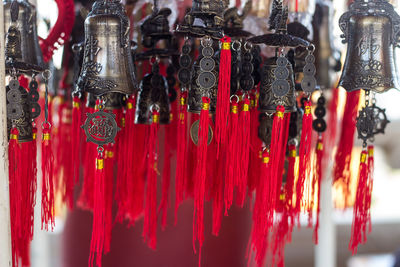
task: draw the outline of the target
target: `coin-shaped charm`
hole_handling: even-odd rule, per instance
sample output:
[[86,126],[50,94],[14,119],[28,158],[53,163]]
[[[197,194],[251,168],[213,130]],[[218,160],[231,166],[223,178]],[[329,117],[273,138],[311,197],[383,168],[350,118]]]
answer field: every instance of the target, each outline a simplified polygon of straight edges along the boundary
[[11,79],[8,85],[9,88],[12,89],[19,89],[20,85],[18,80],[14,79],[12,81]]
[[284,57],[278,57],[276,61],[276,63],[279,67],[280,66],[286,67],[288,63],[288,60]]
[[87,113],[87,118],[84,125],[81,127],[84,129],[86,137],[88,142],[94,143],[98,145],[104,145],[110,143],[114,143],[117,132],[121,129],[117,125],[117,123],[115,119],[116,115],[101,110],[94,113]]
[[192,60],[190,56],[188,55],[182,55],[179,59],[179,63],[181,67],[187,68],[190,67],[191,62]]
[[289,74],[289,70],[285,67],[276,67],[274,72],[276,79],[278,79],[283,80],[288,78]]
[[37,90],[38,88],[38,83],[34,80],[32,80],[29,84],[30,91],[31,90]]
[[205,57],[212,57],[214,53],[214,49],[211,47],[210,47],[206,46],[208,47],[203,47],[202,50],[202,55]]
[[253,56],[252,55],[250,52],[245,52],[242,57],[243,57],[243,60],[246,61],[252,61]]
[[[191,139],[195,145],[198,145],[198,141],[199,137],[198,138],[199,126],[199,119],[192,124],[192,125],[190,129],[190,135]],[[208,136],[207,145],[210,145],[213,138],[213,132],[211,126],[209,126],[208,132]]]
[[301,86],[304,92],[311,93],[315,90],[316,86],[316,79],[312,76],[304,76],[301,82]]
[[212,88],[215,84],[216,83],[216,79],[215,75],[211,72],[201,72],[198,78],[198,83],[200,87],[207,89]]
[[38,91],[34,90],[30,90],[32,91],[29,91],[28,96],[28,101],[33,102],[37,102],[39,99],[39,95]]
[[178,77],[179,81],[183,84],[187,84],[190,83],[191,75],[190,70],[186,68],[181,68],[183,69],[180,69],[178,73]]
[[39,116],[41,112],[41,108],[39,104],[35,102],[31,102],[33,103],[30,103],[30,108],[31,118],[34,119],[38,117],[39,117]]
[[16,120],[22,117],[24,113],[21,105],[16,103],[10,103],[8,104],[7,105],[7,117],[12,120]]
[[211,71],[213,70],[215,66],[215,62],[214,59],[207,57],[205,57],[200,60],[200,67],[202,71]]
[[252,77],[250,76],[245,76],[240,79],[240,88],[245,91],[248,91],[253,89],[254,85],[254,81]]
[[311,54],[308,54],[305,58],[306,63],[311,63],[312,65],[315,61],[315,56]]
[[242,65],[241,70],[244,75],[249,75],[253,72],[254,68],[253,64],[249,62],[244,62]]
[[20,102],[21,100],[21,94],[19,90],[17,89],[12,89],[7,92],[7,99],[8,101],[13,103]]
[[182,48],[182,53],[185,54],[189,54],[191,51],[191,46],[189,45],[184,45]]
[[288,93],[290,88],[289,84],[287,80],[275,80],[272,85],[272,91],[275,96],[280,97],[284,96]]
[[304,75],[310,76],[314,76],[316,72],[316,69],[314,64],[308,63],[303,67],[303,71]]

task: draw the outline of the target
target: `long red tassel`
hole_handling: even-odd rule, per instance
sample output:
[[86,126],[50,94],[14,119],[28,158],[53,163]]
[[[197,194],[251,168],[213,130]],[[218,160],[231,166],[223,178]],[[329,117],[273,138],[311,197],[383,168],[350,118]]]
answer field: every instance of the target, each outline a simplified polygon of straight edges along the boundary
[[53,168],[53,157],[51,144],[50,131],[50,126],[48,123],[44,125],[42,139],[42,159],[41,157],[42,165],[41,167],[42,171],[42,208],[41,212],[42,220],[42,229],[48,230],[50,225],[52,231],[53,230],[55,223],[54,217],[55,213],[54,191]]
[[72,138],[71,136],[72,156],[71,160],[73,163],[73,177],[76,184],[79,180],[79,176],[80,160],[80,152],[79,154],[80,149],[81,133],[82,115],[81,104],[80,100],[78,96],[74,96],[73,99],[72,106]]
[[188,154],[187,141],[188,143],[187,136],[187,105],[186,107],[187,92],[183,92],[180,97],[179,108],[179,118],[177,126],[177,154],[176,167],[175,190],[175,225],[177,222],[177,218],[178,208],[184,197],[184,185],[187,178],[187,170],[186,172],[187,164],[187,158]]
[[103,252],[105,247],[106,233],[106,184],[106,173],[105,169],[103,152],[99,152],[99,153],[96,159],[94,187],[94,196],[93,219],[93,225],[91,242],[90,246],[89,267],[93,267],[93,260],[95,260],[96,266],[101,267],[102,263],[101,261]]
[[193,241],[193,247],[196,252],[195,244],[196,240],[199,242],[199,267],[201,262],[201,250],[204,240],[204,202],[206,187],[206,172],[208,135],[209,127],[209,116],[210,98],[206,97],[202,97],[202,109],[200,114],[199,129],[198,134],[197,157],[197,161],[195,175],[196,173],[195,181],[194,198]]
[[158,139],[159,119],[159,111],[153,111],[152,116],[152,122],[150,126],[150,133],[147,142],[148,150],[148,154],[146,170],[147,183],[146,192],[146,198],[144,220],[143,236],[145,241],[150,248],[155,249],[157,241],[156,237],[157,223],[157,177],[158,171],[157,166],[158,148],[158,144],[157,137]]
[[348,205],[349,197],[349,185],[351,173],[350,171],[351,155],[354,142],[354,136],[356,128],[356,122],[358,107],[360,92],[360,90],[356,90],[358,91],[348,92],[347,95],[342,124],[342,129],[339,143],[335,157],[334,172],[334,182],[339,182],[342,187],[343,193],[345,196],[346,206]]
[[335,88],[331,90],[333,92],[331,100],[328,109],[328,120],[327,124],[329,127],[329,131],[326,132],[325,137],[325,141],[326,147],[325,152],[327,152],[331,151],[336,142],[337,131],[338,125],[338,114],[339,92],[339,88]]
[[240,158],[240,162],[238,161],[239,170],[237,200],[237,204],[241,207],[243,207],[245,200],[246,193],[246,189],[248,182],[248,174],[250,158],[251,127],[250,116],[250,101],[248,98],[244,98],[243,105],[240,113],[239,120],[239,137],[238,144],[239,148],[238,150],[238,154]]
[[226,143],[227,133],[227,123],[229,111],[230,90],[231,74],[231,38],[226,36],[221,39],[222,47],[220,55],[219,68],[219,73],[218,90],[216,111],[215,130],[215,135],[217,147],[217,158],[219,154],[220,145]]
[[114,172],[116,158],[115,157],[116,146],[111,143],[106,146],[104,164],[105,173],[104,190],[104,195],[105,199],[104,202],[105,208],[104,206],[105,211],[104,212],[105,216],[104,221],[105,219],[104,245],[104,254],[106,254],[110,251],[111,239],[111,235],[113,223],[112,214],[113,194]]
[[[359,171],[358,182],[356,197],[353,214],[353,219],[351,237],[349,247],[353,254],[357,253],[358,244],[366,242],[367,238],[366,236],[367,232],[371,230],[370,221],[370,213],[371,197],[373,180],[372,179],[370,168],[373,161],[373,149],[368,151],[364,150],[362,151],[361,155]],[[368,154],[371,153],[372,160],[367,162]]]
[[270,151],[271,155],[270,174],[268,181],[269,184],[268,189],[268,199],[270,200],[267,211],[267,224],[272,226],[273,221],[273,217],[275,209],[277,188],[280,188],[282,180],[282,178],[279,173],[280,162],[282,158],[282,154],[285,150],[284,151],[286,141],[285,138],[286,134],[285,132],[284,107],[279,105],[274,116],[271,137]]
[[[250,244],[252,248],[255,252],[255,259],[258,266],[263,266],[265,258],[268,243],[267,245],[268,233],[272,226],[272,222],[268,219],[267,215],[268,211],[268,203],[270,200],[268,197],[268,191],[269,189],[267,183],[271,179],[270,174],[270,154],[268,150],[264,150],[262,156],[262,160],[260,176],[259,183],[257,186],[253,214],[253,224]],[[250,261],[250,255],[248,255],[249,259]]]
[[224,200],[225,204],[225,216],[227,216],[233,200],[234,188],[236,184],[235,180],[239,175],[239,165],[238,158],[239,154],[238,137],[238,103],[231,103],[231,109],[229,121],[229,131],[228,152],[226,153],[225,176]]
[[250,126],[251,142],[250,146],[251,150],[250,154],[248,186],[248,193],[250,197],[257,186],[260,170],[260,162],[261,162],[260,158],[262,157],[261,152],[262,142],[258,135],[259,120],[258,115],[259,117],[259,111],[257,110],[258,102],[258,92],[256,92],[251,94],[250,98],[251,110],[250,109],[251,122]]
[[[316,190],[317,198],[317,207],[316,222],[314,230],[313,238],[315,244],[318,244],[318,232],[319,224],[320,202],[321,189],[322,173],[323,170],[322,165],[323,157],[324,153],[323,142],[322,136],[319,136],[317,143],[316,150],[316,154],[314,162],[313,178],[312,189],[312,197],[314,200],[315,192]],[[314,201],[312,201],[312,206],[310,210],[309,211],[309,222],[311,223],[312,214],[314,205]]]
[[296,186],[296,203],[297,215],[299,215],[302,204],[307,207],[310,201],[309,196],[304,196],[304,190],[306,186],[310,184],[311,164],[311,146],[312,124],[313,119],[311,112],[311,102],[306,100],[305,104],[305,108],[302,123],[302,130],[300,142],[299,153],[299,171],[298,180]]
[[217,175],[213,180],[214,182],[212,186],[212,200],[213,198],[212,207],[213,214],[212,227],[212,234],[218,237],[221,226],[222,221],[223,213],[222,213],[224,205],[224,195],[225,169],[226,155],[227,151],[223,148],[223,149],[219,158],[217,161]]

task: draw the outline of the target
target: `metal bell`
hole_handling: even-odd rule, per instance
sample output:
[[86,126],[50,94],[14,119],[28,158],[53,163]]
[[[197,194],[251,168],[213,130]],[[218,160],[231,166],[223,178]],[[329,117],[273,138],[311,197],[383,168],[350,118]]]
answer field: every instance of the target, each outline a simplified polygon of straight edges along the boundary
[[[111,111],[113,110],[122,108],[125,104],[125,99],[126,99],[125,95],[123,95],[119,93],[109,93],[102,96],[102,97],[105,103],[105,109]],[[95,108],[97,98],[92,94],[88,94],[86,106],[88,107]]]
[[152,121],[152,113],[153,109],[157,109],[160,114],[160,124],[168,124],[170,119],[170,106],[169,101],[168,86],[166,80],[159,72],[159,67],[158,63],[154,63],[152,67],[152,72],[144,76],[140,84],[137,99],[135,119],[135,124],[150,124]]
[[[37,33],[36,16],[36,11],[35,7],[26,0],[19,0],[15,2],[18,4],[18,17],[16,22],[14,22],[21,34],[21,45],[22,57],[18,58],[23,62],[34,65],[44,67],[44,62],[42,52],[40,48],[39,41]],[[4,12],[4,24],[6,34],[12,22],[11,15],[10,11],[13,0],[3,0]]]
[[400,89],[398,82],[393,53],[394,47],[399,42],[400,21],[400,17],[394,10],[393,6],[384,0],[375,0],[371,1],[361,0],[356,0],[350,7],[349,11],[343,14],[339,20],[339,25],[344,34],[340,37],[344,37],[343,44],[348,42],[346,58],[341,78],[339,84],[348,91],[352,91],[360,89],[371,90],[379,93],[384,92],[392,88]]
[[332,19],[333,11],[332,4],[328,1],[319,1],[316,6],[313,21],[313,25],[314,37],[313,42],[316,47],[315,59],[317,72],[316,75],[317,82],[321,89],[330,89],[335,81],[335,78],[332,72],[337,72],[341,70],[341,60],[340,62],[341,53],[338,49],[334,47],[332,43],[333,39],[332,32]]
[[285,108],[285,112],[291,112],[296,111],[296,102],[294,82],[294,77],[292,65],[288,62],[286,68],[289,72],[286,80],[288,83],[289,87],[280,91],[288,93],[281,96],[274,94],[273,89],[273,84],[276,79],[275,71],[278,66],[276,63],[277,59],[276,57],[274,58],[268,58],[264,63],[264,65],[261,71],[261,76],[259,104],[259,110],[262,112],[271,114],[275,112],[278,105],[283,105]]
[[90,93],[97,97],[105,94],[114,92],[129,95],[135,91],[137,85],[130,48],[129,35],[129,21],[121,4],[118,0],[100,0],[95,2],[91,11],[85,21],[85,37],[83,66],[77,84],[77,91],[82,91]]

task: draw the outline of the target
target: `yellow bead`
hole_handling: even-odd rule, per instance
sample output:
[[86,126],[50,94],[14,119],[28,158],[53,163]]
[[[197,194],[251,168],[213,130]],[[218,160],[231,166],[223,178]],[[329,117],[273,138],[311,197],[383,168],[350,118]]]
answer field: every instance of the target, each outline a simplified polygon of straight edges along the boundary
[[230,50],[231,44],[230,42],[224,42],[222,45],[222,49],[225,50]]
[[102,170],[104,167],[104,160],[102,159],[96,159],[96,169],[98,170]]

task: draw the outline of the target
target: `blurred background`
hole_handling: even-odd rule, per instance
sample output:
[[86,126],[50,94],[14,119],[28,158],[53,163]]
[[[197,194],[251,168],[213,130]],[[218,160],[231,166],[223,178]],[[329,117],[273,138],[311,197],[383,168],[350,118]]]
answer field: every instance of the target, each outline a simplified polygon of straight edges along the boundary
[[[372,231],[366,244],[360,246],[356,256],[352,256],[348,248],[351,228],[352,210],[334,210],[331,197],[337,192],[331,192],[328,172],[324,180],[321,219],[320,242],[319,246],[314,246],[312,240],[312,229],[303,228],[294,230],[292,242],[286,247],[285,254],[286,267],[347,267],[394,267],[396,251],[400,249],[400,106],[400,94],[396,91],[391,91],[382,95],[377,95],[377,101],[386,107],[386,112],[390,121],[385,134],[378,137],[375,143],[375,175],[372,205]],[[167,231],[159,231],[159,245],[156,252],[149,249],[142,243],[141,230],[141,220],[132,228],[128,229],[123,225],[116,224],[113,230],[112,252],[104,257],[104,266],[122,267],[127,266],[196,266],[197,258],[193,253],[191,244],[192,232],[192,201],[187,201],[180,210],[178,225],[173,226],[173,218],[169,218]],[[75,267],[86,266],[91,232],[91,213],[77,209],[68,215],[66,210],[61,210],[58,215],[54,232],[50,233],[40,230],[40,205],[36,205],[37,212],[34,239],[32,246],[32,267]],[[222,230],[220,238],[206,236],[202,266],[247,266],[244,258],[250,230],[250,213],[248,209],[236,210],[228,217],[224,217]],[[38,6],[39,36],[46,36],[50,25],[54,24],[57,18],[57,4],[51,0],[36,0],[31,2]],[[251,28],[254,33],[265,31],[266,19],[262,17],[267,8],[263,4],[263,0],[255,1],[258,9],[257,15],[245,20],[246,27]],[[335,44],[343,49],[339,38],[338,19],[345,9],[345,0],[334,0],[332,4],[335,8],[334,27]],[[160,1],[160,6],[168,6],[175,12],[178,7],[191,6],[191,1],[166,1]],[[62,48],[56,52],[53,62],[55,69],[61,69]],[[205,221],[211,223],[209,206]],[[352,152],[359,156],[361,147]],[[173,13],[171,20],[178,15]],[[392,4],[399,6],[396,0]],[[354,162],[354,166],[358,166],[358,162]],[[140,7],[141,1],[135,6]],[[174,214],[172,208],[170,214]],[[137,12],[138,8],[132,12]],[[358,160],[358,156],[353,157]]]

